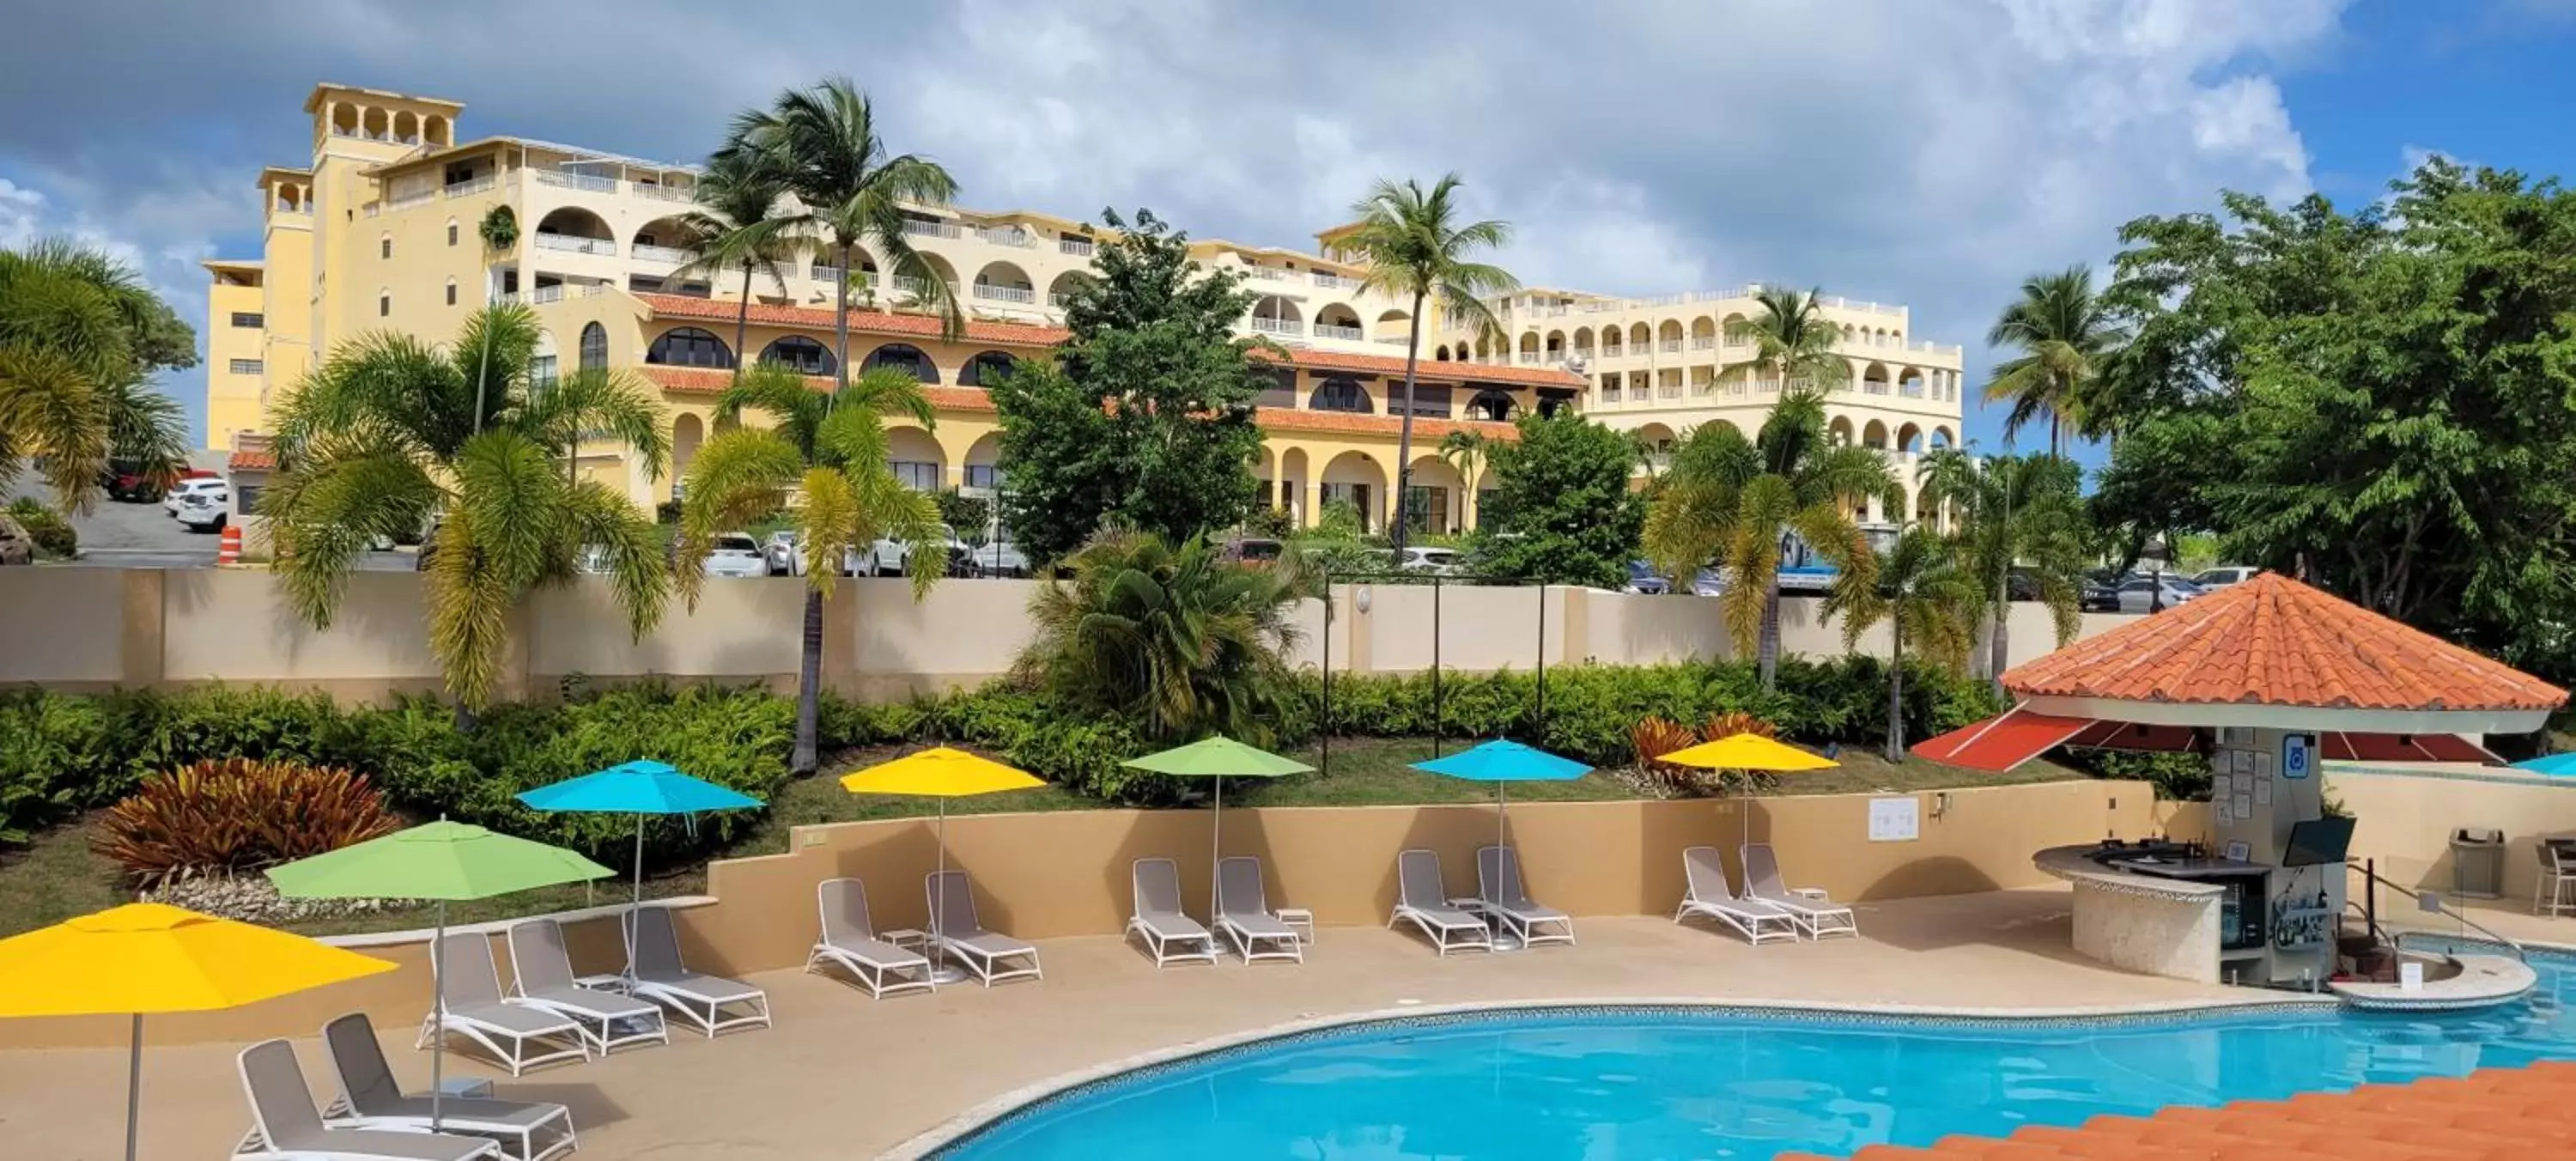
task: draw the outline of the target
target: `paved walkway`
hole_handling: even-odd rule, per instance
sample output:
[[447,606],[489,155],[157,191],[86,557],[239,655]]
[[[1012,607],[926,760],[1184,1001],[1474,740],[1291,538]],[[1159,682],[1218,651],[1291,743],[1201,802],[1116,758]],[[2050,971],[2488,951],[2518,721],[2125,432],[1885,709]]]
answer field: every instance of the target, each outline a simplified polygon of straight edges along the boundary
[[[1294,1021],[1407,1006],[1545,1000],[1693,998],[2026,1011],[2170,1005],[2255,997],[2248,992],[2116,973],[2076,957],[2070,948],[2067,893],[2046,888],[1864,905],[1861,939],[1751,947],[1730,935],[1649,918],[1583,919],[1580,945],[1506,955],[1458,954],[1442,959],[1408,936],[1367,928],[1326,928],[1307,963],[1156,968],[1119,940],[1091,936],[1042,944],[1047,978],[986,989],[969,986],[878,1002],[826,978],[781,972],[754,978],[771,993],[778,1027],[710,1040],[675,1031],[674,1043],[500,1082],[496,1096],[566,1102],[582,1131],[580,1158],[805,1159],[879,1156],[978,1106],[1067,1073]],[[0,1138],[12,1158],[111,1158],[120,1147],[125,1056],[121,1049],[0,1053]],[[247,1123],[232,1064],[237,1046],[196,1045],[146,1053],[143,1156],[219,1156]],[[403,1030],[388,1030],[388,1052],[407,1087],[425,1088],[430,1063]],[[321,1083],[322,1055],[311,1037],[297,1041],[310,1080]],[[451,1059],[451,1071],[492,1076],[492,1068]]]

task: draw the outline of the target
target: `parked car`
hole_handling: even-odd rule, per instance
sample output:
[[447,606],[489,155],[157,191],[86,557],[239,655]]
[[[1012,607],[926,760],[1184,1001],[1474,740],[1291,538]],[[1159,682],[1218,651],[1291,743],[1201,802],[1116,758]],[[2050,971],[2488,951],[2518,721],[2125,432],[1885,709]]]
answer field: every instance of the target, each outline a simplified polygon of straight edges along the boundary
[[2213,590],[2244,582],[2251,579],[2264,570],[2247,566],[2221,566],[2203,571],[2190,578],[2192,583],[2204,589]]
[[1023,577],[1030,575],[1030,565],[1025,555],[1009,540],[995,540],[972,550],[971,556],[977,573],[984,576]]
[[2079,609],[2086,612],[2120,612],[2119,595],[2116,587],[2093,580],[2088,577],[2083,583],[2079,598]]
[[917,543],[880,538],[868,547],[858,563],[857,575],[887,576],[902,575],[909,571],[912,553],[922,548],[943,552],[946,558],[945,576],[973,576],[974,564],[970,549],[948,524],[937,525],[937,539]]
[[0,513],[0,566],[29,565],[33,563],[35,555],[35,547],[33,539],[26,529],[13,518],[5,513]]
[[2164,577],[2160,581],[2154,577],[2133,576],[2122,582],[2117,591],[2118,610],[2127,613],[2145,613],[2150,611],[2160,585],[2163,605],[2169,607],[2184,603],[2203,595],[2206,591],[2177,576]]
[[1255,567],[1268,567],[1282,557],[1286,546],[1280,540],[1263,538],[1238,538],[1227,543],[1221,553],[1222,559]]
[[1649,562],[1637,560],[1629,562],[1628,579],[1623,591],[1634,594],[1662,595],[1670,592],[1670,581],[1658,573]]
[[748,535],[740,532],[717,535],[704,561],[706,574],[713,577],[730,578],[756,578],[768,575],[767,561],[761,546]]
[[1406,571],[1417,571],[1447,575],[1456,573],[1463,554],[1456,549],[1433,546],[1408,546],[1403,551],[1398,567]]
[[796,572],[795,563],[799,541],[799,535],[794,530],[779,530],[771,533],[762,547],[768,575],[789,575]]
[[228,482],[219,477],[197,477],[180,480],[167,490],[162,499],[162,505],[166,512],[174,517],[178,516],[183,502],[192,496],[205,496],[220,506],[228,508],[230,500]]
[[219,532],[226,526],[229,512],[229,501],[208,492],[198,491],[185,494],[174,516],[183,528],[196,532]]

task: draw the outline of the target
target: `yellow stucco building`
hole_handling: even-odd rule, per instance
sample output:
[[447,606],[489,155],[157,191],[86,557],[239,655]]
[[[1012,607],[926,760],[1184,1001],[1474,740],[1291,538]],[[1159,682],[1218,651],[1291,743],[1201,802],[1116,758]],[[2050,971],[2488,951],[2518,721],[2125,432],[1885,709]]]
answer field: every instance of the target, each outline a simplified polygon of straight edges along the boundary
[[[691,255],[677,245],[696,170],[515,136],[462,140],[457,102],[323,83],[306,100],[313,143],[310,165],[260,173],[267,223],[259,261],[210,261],[208,436],[245,473],[265,471],[264,410],[335,344],[384,327],[445,341],[475,307],[511,298],[531,304],[544,325],[551,366],[631,368],[662,388],[679,470],[710,431],[713,396],[738,360],[776,358],[820,377],[833,374],[833,267],[799,258],[782,282],[755,282],[747,337],[734,341],[741,286],[675,278]],[[1756,429],[1781,386],[1747,372],[1750,350],[1723,342],[1727,319],[1752,312],[1751,288],[1643,299],[1529,289],[1495,303],[1507,334],[1482,341],[1449,318],[1424,319],[1412,472],[1431,526],[1451,530],[1473,524],[1476,486],[1435,454],[1442,437],[1458,427],[1509,440],[1517,414],[1571,407],[1659,445],[1706,421]],[[908,210],[906,233],[971,317],[960,340],[944,341],[937,320],[911,308],[920,290],[863,257],[853,275],[850,357],[861,366],[904,366],[931,386],[939,422],[893,430],[894,470],[920,488],[991,488],[997,481],[997,421],[981,380],[1064,339],[1061,298],[1091,267],[1093,230],[1047,213],[924,207]],[[1365,270],[1336,249],[1342,227],[1318,235],[1318,253],[1197,240],[1192,250],[1207,267],[1238,272],[1259,297],[1240,325],[1290,351],[1260,409],[1265,493],[1303,524],[1333,500],[1350,501],[1373,529],[1391,517],[1410,304],[1360,289]],[[1826,313],[1844,329],[1852,383],[1829,401],[1836,436],[1887,449],[1911,491],[1913,456],[1957,440],[1961,349],[1912,339],[1905,308],[1834,300]],[[614,445],[584,447],[580,470],[647,502],[669,497],[677,471],[651,481]],[[520,228],[508,248],[487,247],[479,224],[506,205]]]

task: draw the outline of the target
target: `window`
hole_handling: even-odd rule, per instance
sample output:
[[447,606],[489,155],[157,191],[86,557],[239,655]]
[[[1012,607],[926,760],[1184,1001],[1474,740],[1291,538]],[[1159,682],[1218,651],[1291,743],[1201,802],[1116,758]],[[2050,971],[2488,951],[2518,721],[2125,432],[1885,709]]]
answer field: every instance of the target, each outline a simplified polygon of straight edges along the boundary
[[251,312],[233,312],[230,317],[230,325],[239,328],[261,328],[264,324],[264,317],[261,313]]
[[449,279],[445,286],[445,304],[452,307],[458,304],[458,291],[457,284],[453,279]]
[[380,258],[390,259],[393,251],[393,242],[389,235],[380,239]]
[[996,465],[968,465],[965,469],[964,486],[971,488],[980,488],[998,491],[1004,487],[1004,477]]
[[760,362],[773,363],[793,369],[802,374],[818,376],[833,374],[838,366],[831,352],[818,341],[809,337],[790,335],[772,342],[761,353]]
[[379,317],[390,317],[391,300],[389,292],[380,292],[379,299]]
[[712,333],[698,328],[684,327],[669,331],[654,340],[648,350],[645,361],[649,364],[729,369],[734,365],[734,355],[723,341]]
[[1406,490],[1405,513],[1406,526],[1413,531],[1446,534],[1449,529],[1449,491],[1444,487],[1416,485],[1409,485]]
[[1374,531],[1374,525],[1369,502],[1371,485],[1324,482],[1319,486],[1319,504],[1328,507],[1337,503],[1349,504],[1357,511],[1363,532]]
[[453,248],[459,244],[460,234],[459,224],[451,219],[446,226],[446,244]]
[[263,360],[255,359],[234,358],[229,361],[229,372],[233,374],[248,375],[257,375],[263,372]]
[[1309,410],[1370,413],[1374,410],[1368,395],[1357,381],[1346,378],[1337,377],[1327,379],[1317,387],[1310,398]]
[[603,324],[596,322],[587,323],[580,335],[578,351],[578,366],[583,372],[606,369],[608,359],[606,334]]
[[540,389],[550,387],[558,381],[558,356],[551,354],[533,356],[530,365],[530,378],[532,385]]
[[934,462],[902,461],[889,461],[889,468],[897,481],[907,488],[918,492],[934,493],[940,490],[940,465]]
[[869,355],[864,365],[865,370],[882,367],[906,372],[925,385],[939,383],[937,368],[922,351],[907,344],[893,343],[879,347]]
[[1007,375],[1016,362],[1009,354],[997,351],[986,351],[976,355],[960,371],[959,384],[969,386],[989,386]]

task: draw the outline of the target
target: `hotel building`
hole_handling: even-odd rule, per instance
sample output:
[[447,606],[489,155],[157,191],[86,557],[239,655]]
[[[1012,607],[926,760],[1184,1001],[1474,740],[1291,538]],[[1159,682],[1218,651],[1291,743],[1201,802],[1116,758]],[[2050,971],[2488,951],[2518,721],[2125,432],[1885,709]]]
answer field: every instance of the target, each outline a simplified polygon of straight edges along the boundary
[[[755,281],[747,340],[734,349],[740,278],[680,281],[679,217],[687,211],[697,170],[522,137],[465,138],[457,102],[323,83],[307,99],[312,151],[308,164],[260,172],[266,233],[258,260],[210,261],[208,427],[211,445],[231,452],[243,495],[273,466],[263,435],[267,409],[335,346],[378,328],[446,342],[472,310],[492,300],[529,303],[546,331],[539,367],[628,368],[661,389],[676,468],[653,481],[616,445],[582,447],[578,470],[647,502],[664,499],[714,424],[711,405],[738,359],[778,359],[817,377],[833,374],[833,267],[800,257],[781,281]],[[1570,408],[1662,447],[1702,422],[1756,430],[1782,387],[1750,370],[1751,348],[1726,342],[1727,321],[1756,311],[1747,288],[1636,299],[1531,288],[1494,303],[1506,334],[1488,342],[1447,317],[1424,320],[1412,447],[1419,504],[1437,529],[1473,523],[1476,488],[1435,452],[1452,429],[1513,439],[1512,418]],[[958,340],[944,339],[938,319],[914,307],[922,289],[864,256],[853,270],[850,359],[914,372],[939,410],[935,426],[893,425],[893,469],[918,488],[991,488],[998,480],[998,427],[983,381],[1063,340],[1061,300],[1091,267],[1095,230],[1049,213],[923,206],[908,211],[906,233],[969,317]],[[1319,234],[1313,252],[1204,239],[1191,245],[1203,265],[1240,274],[1257,299],[1240,324],[1290,352],[1259,412],[1266,493],[1303,523],[1335,499],[1353,503],[1373,529],[1390,517],[1410,304],[1360,289],[1366,269],[1339,248],[1346,226]],[[1960,431],[1961,348],[1915,340],[1905,308],[1827,298],[1852,375],[1828,401],[1834,437],[1885,449],[1912,494],[1914,457]],[[518,237],[505,249],[487,248],[478,227],[499,206],[515,216]],[[1894,522],[1903,514],[1872,508],[1867,520]]]

